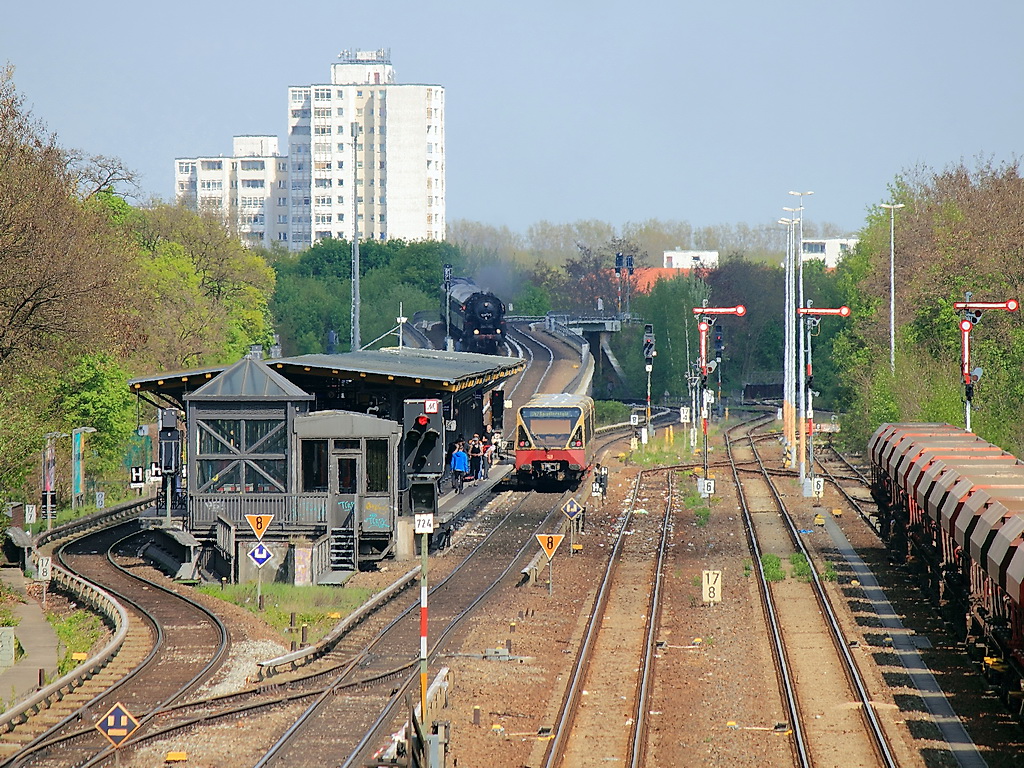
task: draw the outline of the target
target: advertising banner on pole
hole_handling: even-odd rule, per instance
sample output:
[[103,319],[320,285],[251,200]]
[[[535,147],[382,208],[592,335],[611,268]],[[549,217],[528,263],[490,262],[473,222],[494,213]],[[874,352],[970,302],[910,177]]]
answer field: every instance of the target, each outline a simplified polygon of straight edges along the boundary
[[55,488],[55,476],[56,470],[55,449],[52,441],[47,440],[44,452],[43,471],[43,487],[44,495],[53,492]]
[[72,494],[79,497],[84,491],[84,484],[82,454],[83,433],[78,431],[73,431],[72,436]]

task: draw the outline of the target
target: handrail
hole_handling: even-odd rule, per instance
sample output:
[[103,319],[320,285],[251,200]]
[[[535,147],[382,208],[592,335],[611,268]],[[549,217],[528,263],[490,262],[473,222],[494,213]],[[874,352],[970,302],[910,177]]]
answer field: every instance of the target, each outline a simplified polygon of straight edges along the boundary
[[36,713],[58,701],[104,668],[113,658],[124,643],[129,627],[129,618],[127,612],[114,597],[101,588],[54,564],[52,568],[52,578],[62,590],[69,592],[80,600],[90,605],[109,620],[114,626],[114,636],[98,653],[73,670],[0,715],[0,731],[11,731],[17,725],[28,720],[29,712]]
[[106,509],[75,519],[46,531],[37,534],[34,540],[34,548],[38,549],[51,542],[71,534],[77,534],[97,528],[106,527],[113,523],[129,518],[137,511],[151,505],[155,502],[155,497],[151,496],[117,505],[107,510]]
[[[70,593],[102,615],[113,626],[114,634],[111,640],[96,654],[57,680],[0,714],[0,732],[13,730],[15,726],[26,721],[30,712],[35,713],[47,708],[103,669],[114,657],[123,645],[129,628],[129,618],[125,609],[110,593],[55,564],[51,564],[51,580],[62,590]],[[39,558],[36,550],[48,543],[67,536],[110,525],[132,516],[140,509],[153,503],[153,496],[129,502],[76,519],[34,536],[30,558],[33,563]]]

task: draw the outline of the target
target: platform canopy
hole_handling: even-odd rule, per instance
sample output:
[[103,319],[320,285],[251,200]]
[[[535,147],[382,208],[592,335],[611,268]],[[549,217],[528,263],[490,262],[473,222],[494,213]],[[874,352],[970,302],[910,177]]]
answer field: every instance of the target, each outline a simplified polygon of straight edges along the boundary
[[[405,348],[389,348],[338,354],[311,354],[253,362],[279,375],[306,393],[345,382],[359,382],[381,386],[454,393],[480,386],[499,382],[524,370],[525,360],[515,357]],[[183,404],[185,396],[195,392],[233,365],[235,363],[176,372],[169,372],[129,380],[129,387],[133,393],[148,393]],[[238,381],[239,386],[245,386],[245,381]]]

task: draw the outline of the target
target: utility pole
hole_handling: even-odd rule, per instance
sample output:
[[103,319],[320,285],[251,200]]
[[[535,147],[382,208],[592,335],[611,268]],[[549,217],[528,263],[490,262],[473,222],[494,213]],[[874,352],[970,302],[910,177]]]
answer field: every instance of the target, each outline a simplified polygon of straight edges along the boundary
[[350,351],[354,352],[359,350],[361,346],[360,331],[360,264],[358,214],[357,196],[356,192],[358,173],[358,164],[357,143],[359,136],[359,124],[352,121],[351,126],[353,186],[350,192],[352,200],[353,233],[351,253],[351,330]]
[[906,206],[903,204],[881,204],[881,207],[890,210],[890,268],[889,272],[890,286],[889,319],[890,353],[890,363],[891,373],[895,375],[895,340],[894,325],[895,289],[894,244],[894,230],[895,210]]
[[446,330],[445,343],[445,351],[453,351],[453,345],[450,330],[450,316],[451,294],[453,275],[453,264],[445,264],[443,268],[443,284],[446,295],[445,314],[445,326]]
[[[801,362],[800,371],[800,388],[799,443],[798,447],[799,455],[799,476],[801,487],[806,482],[806,465],[805,461],[806,443],[806,411],[807,405],[805,371],[803,365],[805,353],[805,328],[801,317],[799,344],[799,353]],[[805,307],[803,271],[804,273],[803,240],[803,210],[802,197],[815,194],[811,191],[805,192],[790,191],[789,194],[800,198],[798,225],[798,235],[795,251],[798,262],[799,302],[799,307]]]

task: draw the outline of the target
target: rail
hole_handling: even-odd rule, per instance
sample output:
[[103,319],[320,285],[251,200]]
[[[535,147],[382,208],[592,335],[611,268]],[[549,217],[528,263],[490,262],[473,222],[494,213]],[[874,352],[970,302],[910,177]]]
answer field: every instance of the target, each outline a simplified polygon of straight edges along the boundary
[[[119,651],[127,635],[129,619],[124,607],[108,592],[86,581],[54,563],[51,580],[59,589],[72,595],[101,614],[114,629],[113,637],[100,651],[70,672],[44,687],[28,698],[14,705],[0,716],[0,732],[8,732],[17,724],[25,722],[30,715],[47,708],[103,669]],[[116,524],[135,515],[154,501],[152,496],[129,502],[76,519],[39,534],[33,539],[33,550],[29,556],[32,563],[37,560],[36,550],[54,541]]]
[[66,537],[79,535],[90,531],[109,526],[130,518],[143,509],[155,503],[155,497],[147,497],[124,503],[73,520],[36,535],[33,542],[34,549],[39,549],[52,542]]
[[390,600],[407,587],[420,574],[420,566],[416,566],[390,586],[378,594],[344,619],[319,641],[306,647],[275,658],[258,662],[258,679],[262,681],[284,670],[292,670],[311,662],[332,650],[347,632],[382,605]]
[[61,700],[103,669],[115,656],[123,644],[127,635],[129,623],[127,612],[108,592],[82,579],[57,565],[52,564],[52,579],[62,591],[69,593],[101,614],[113,625],[114,634],[111,640],[95,655],[62,677],[0,715],[0,732],[9,732],[18,724],[25,722],[29,716],[49,707],[56,701]]

